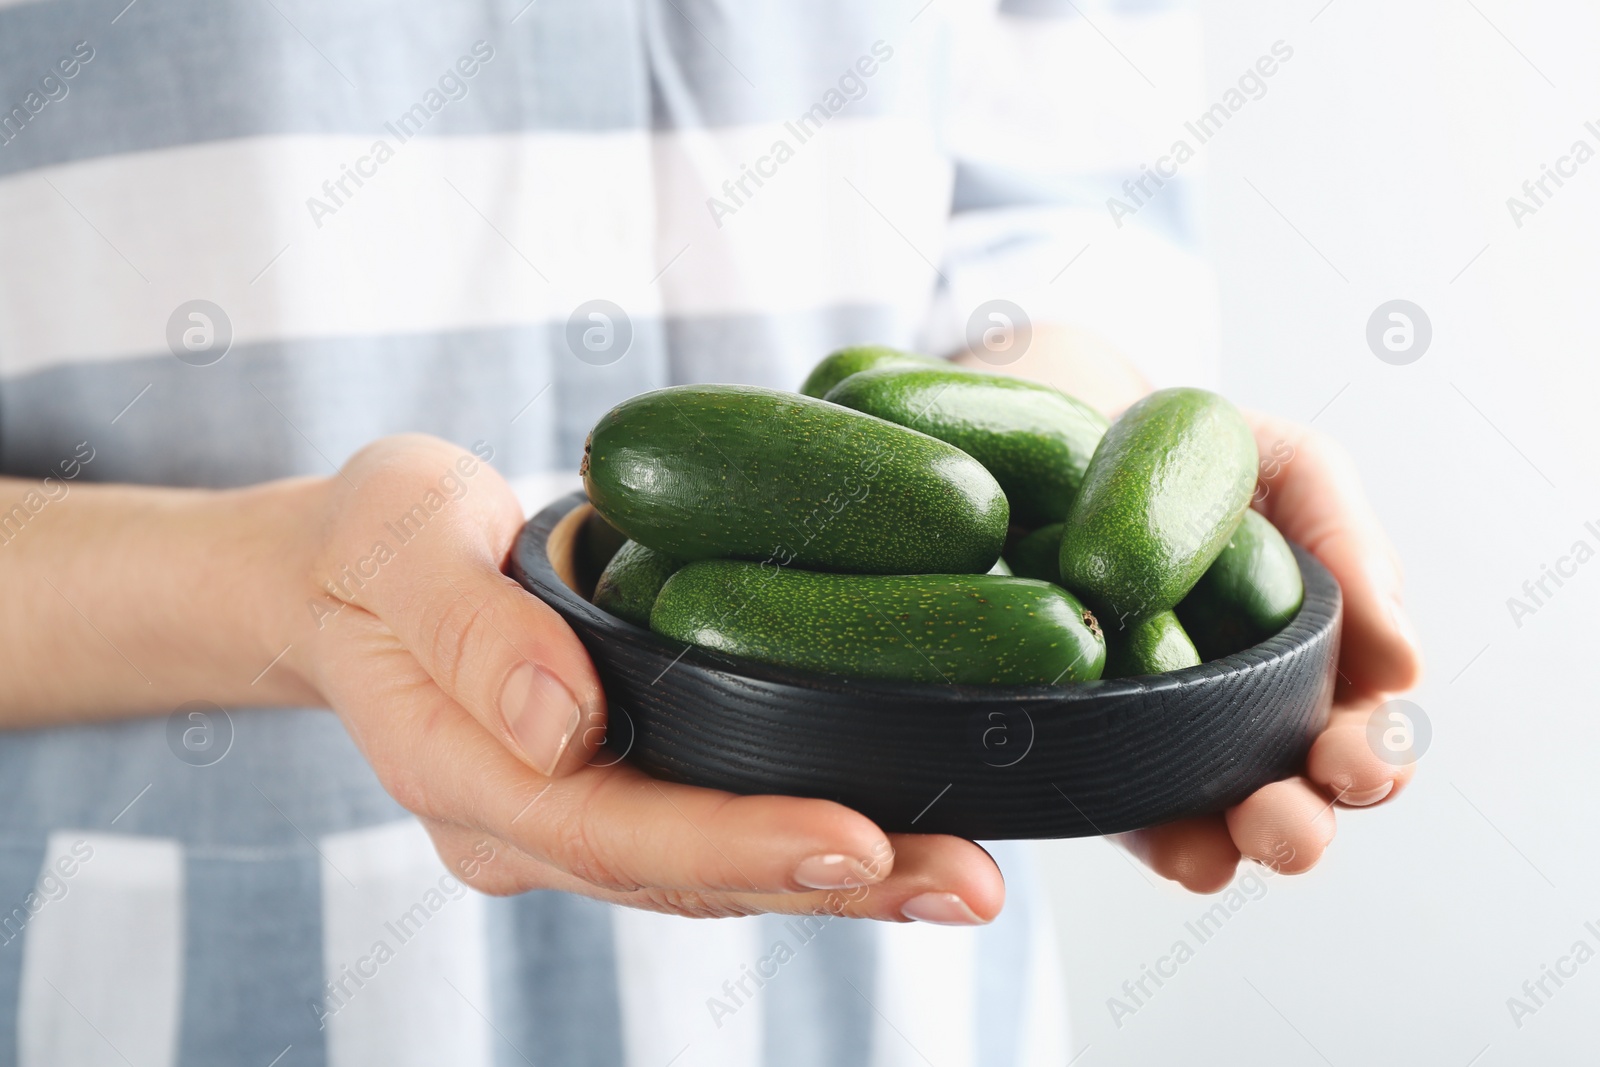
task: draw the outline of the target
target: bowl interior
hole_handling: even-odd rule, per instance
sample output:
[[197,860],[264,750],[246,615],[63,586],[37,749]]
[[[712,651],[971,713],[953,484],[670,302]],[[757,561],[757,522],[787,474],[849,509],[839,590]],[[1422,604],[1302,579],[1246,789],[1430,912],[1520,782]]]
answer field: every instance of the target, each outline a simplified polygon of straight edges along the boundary
[[[590,601],[594,591],[592,582],[583,581],[580,577],[577,562],[579,545],[585,522],[596,513],[592,505],[585,501],[572,509],[553,526],[546,540],[546,555],[557,577],[570,589],[586,601]],[[618,618],[617,623],[626,624]]]

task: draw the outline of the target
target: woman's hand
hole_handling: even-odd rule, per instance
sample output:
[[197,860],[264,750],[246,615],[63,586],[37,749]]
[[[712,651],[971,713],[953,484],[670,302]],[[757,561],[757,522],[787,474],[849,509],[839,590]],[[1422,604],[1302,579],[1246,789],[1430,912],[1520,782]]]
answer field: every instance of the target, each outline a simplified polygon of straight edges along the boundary
[[1365,497],[1352,463],[1339,445],[1314,430],[1271,417],[1251,415],[1262,463],[1256,506],[1290,539],[1310,550],[1339,579],[1344,599],[1343,632],[1335,704],[1328,726],[1311,748],[1304,775],[1268,785],[1223,815],[1200,817],[1120,836],[1124,845],[1152,869],[1196,892],[1215,892],[1229,884],[1241,857],[1260,861],[1283,873],[1302,873],[1316,864],[1334,836],[1337,807],[1370,807],[1395,797],[1412,777],[1413,764],[1395,766],[1372,751],[1365,732],[1369,715],[1389,694],[1413,687],[1421,671],[1420,652],[1401,603],[1402,576],[1397,557]]
[[[1118,836],[1120,841],[1152,869],[1196,892],[1216,892],[1230,883],[1241,857],[1257,860],[1287,874],[1304,872],[1316,864],[1335,834],[1335,808],[1372,806],[1396,796],[1412,776],[1412,765],[1395,766],[1372,752],[1365,735],[1368,716],[1388,695],[1414,686],[1421,672],[1420,653],[1401,604],[1401,572],[1396,555],[1366,499],[1352,462],[1337,443],[1312,429],[1272,417],[1250,414],[1262,463],[1256,505],[1284,535],[1314,553],[1339,580],[1345,598],[1339,680],[1330,723],[1311,749],[1304,775],[1268,785],[1225,814],[1191,819]],[[1015,357],[1000,365],[968,353],[957,360],[967,366],[1044,381],[1115,416],[1150,389],[1138,371],[1110,345],[1083,330],[1036,326]]]
[[339,477],[305,487],[315,536],[292,562],[295,586],[267,644],[292,645],[283,663],[302,683],[336,710],[388,791],[425,824],[443,860],[470,885],[492,895],[553,888],[638,907],[695,916],[828,912],[881,919],[965,923],[988,921],[999,912],[1005,894],[1000,873],[981,847],[955,837],[885,834],[866,817],[829,801],[769,796],[748,797],[657,781],[603,752],[596,756],[606,722],[605,695],[583,646],[555,612],[500,572],[524,517],[513,493],[495,471],[472,455],[435,438],[407,436],[381,440],[350,459]]

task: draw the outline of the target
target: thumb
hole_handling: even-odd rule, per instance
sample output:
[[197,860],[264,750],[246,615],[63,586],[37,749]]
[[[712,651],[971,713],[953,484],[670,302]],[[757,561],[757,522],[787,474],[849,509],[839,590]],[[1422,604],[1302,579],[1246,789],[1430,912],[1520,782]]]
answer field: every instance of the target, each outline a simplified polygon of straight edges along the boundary
[[1355,464],[1335,441],[1309,428],[1251,413],[1262,464],[1257,506],[1289,540],[1298,542],[1319,559],[1339,581],[1344,597],[1344,625],[1341,669],[1351,687],[1364,692],[1399,692],[1413,687],[1423,667],[1418,642],[1402,602],[1402,575],[1397,555],[1364,492]]
[[394,634],[440,689],[533,769],[546,776],[568,773],[584,765],[605,734],[605,701],[598,677],[582,643],[556,612],[500,571],[524,519],[517,498],[497,472],[457,446],[427,436],[389,438],[357,454],[346,467],[329,555],[322,567],[333,579],[322,583],[328,592],[377,616]]

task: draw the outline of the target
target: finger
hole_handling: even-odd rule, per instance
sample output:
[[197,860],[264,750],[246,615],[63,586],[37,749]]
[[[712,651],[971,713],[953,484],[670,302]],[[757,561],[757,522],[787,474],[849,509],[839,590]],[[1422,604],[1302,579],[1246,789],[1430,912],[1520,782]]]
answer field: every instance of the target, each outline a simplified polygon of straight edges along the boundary
[[768,894],[695,889],[647,888],[622,890],[597,886],[482,835],[464,834],[462,844],[439,848],[448,867],[465,871],[460,880],[486,895],[507,896],[538,889],[568,892],[626,906],[696,918],[717,918],[767,914],[849,917],[892,922],[923,922],[935,925],[973,926],[991,923],[1003,908],[1005,892],[1004,878],[982,848],[960,838],[913,835],[896,835],[896,874],[881,883],[852,885],[834,890]]
[[880,884],[847,887],[829,892],[778,895],[766,894],[728,893],[709,902],[739,909],[741,914],[756,911],[781,914],[849,917],[894,922],[917,922],[953,926],[977,926],[993,921],[1004,905],[1005,882],[993,859],[979,846],[963,839],[941,835],[891,835],[894,852],[894,873]]
[[[443,695],[401,649],[375,653],[368,648],[347,657],[351,668],[337,679],[333,699],[383,784],[403,806],[421,816],[470,827],[506,841],[528,855],[595,884],[623,890],[645,886],[778,892],[837,887],[880,880],[892,870],[893,858],[884,833],[866,817],[832,801],[772,796],[741,796],[651,779],[626,762],[549,779],[530,770],[464,711]],[[373,619],[366,625],[376,634],[382,626]]]
[[720,917],[766,913],[804,915],[825,914],[892,921],[919,921],[942,925],[980,925],[994,920],[1004,904],[1004,878],[987,852],[972,842],[945,835],[893,835],[885,844],[884,859],[892,861],[894,872],[880,882],[851,883],[832,890],[772,894],[653,888],[622,890],[597,886],[527,855],[501,839],[470,828],[423,819],[444,865],[466,884],[485,894],[503,896],[539,889],[558,889],[625,905],[698,917]]
[[[430,837],[441,862],[452,875],[479,892],[493,896],[506,896],[548,887],[536,875],[533,861],[502,840],[479,830],[431,818],[418,818]],[[537,868],[548,869],[547,865],[537,864]]]
[[1195,893],[1215,893],[1226,887],[1233,879],[1240,856],[1222,816],[1212,815],[1186,819],[1119,835],[1115,839],[1155,873],[1177,882]]
[[844,916],[901,922],[914,921],[961,926],[979,925],[992,921],[1003,907],[1005,892],[1003,876],[987,851],[970,841],[946,835],[890,835],[879,861],[887,876],[877,882],[853,882],[831,890],[772,894],[653,888],[628,890],[600,887],[531,857],[503,840],[474,829],[429,819],[422,819],[446,868],[477,891],[500,897],[542,888],[574,892],[619,904],[697,917],[723,917],[761,913]]
[[781,796],[744,796],[652,779],[630,765],[620,764],[555,783],[553,801],[537,831],[508,835],[520,847],[582,877],[604,885],[736,890],[763,893],[845,888],[882,881],[898,861],[884,833],[865,816],[832,801]]
[[323,562],[325,588],[342,601],[359,606],[384,621],[440,688],[522,761],[545,775],[569,773],[584,765],[603,735],[606,708],[599,680],[583,646],[557,613],[500,572],[523,520],[519,504],[499,474],[467,452],[434,438],[407,436],[359,453],[345,468],[356,489],[345,489],[330,552]]
[[1368,721],[1376,702],[1366,702],[1360,705],[1335,709],[1325,730],[1314,742],[1307,761],[1307,776],[1340,804],[1351,807],[1366,807],[1381,803],[1397,795],[1410,780],[1414,771],[1415,763],[1396,765],[1381,757],[1374,749],[1368,733]]
[[1304,778],[1297,777],[1269,784],[1226,813],[1227,828],[1233,842],[1242,856],[1259,862],[1280,873],[1298,874],[1310,870],[1320,859],[1334,837],[1336,822],[1331,803]]
[[1378,565],[1363,538],[1350,530],[1336,530],[1305,546],[1338,578],[1344,598],[1340,667],[1351,692],[1362,695],[1382,691],[1403,691],[1414,687],[1420,678],[1421,660],[1414,632],[1399,599],[1399,577],[1388,578]]
[[1276,418],[1250,413],[1262,461],[1258,507],[1286,537],[1309,549],[1337,577],[1344,594],[1342,669],[1353,685],[1364,691],[1402,691],[1415,685],[1422,666],[1416,637],[1401,602],[1402,578],[1397,556],[1362,489],[1356,468],[1340,445],[1318,432]]

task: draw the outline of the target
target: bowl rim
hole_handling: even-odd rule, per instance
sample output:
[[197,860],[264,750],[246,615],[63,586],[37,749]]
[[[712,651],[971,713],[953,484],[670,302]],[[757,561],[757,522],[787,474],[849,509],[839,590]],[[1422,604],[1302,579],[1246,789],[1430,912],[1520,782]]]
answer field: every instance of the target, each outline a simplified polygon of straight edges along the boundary
[[932,704],[995,703],[1005,701],[1065,703],[1139,696],[1202,684],[1293,657],[1329,629],[1338,629],[1342,610],[1342,593],[1336,579],[1308,550],[1289,541],[1301,571],[1304,595],[1299,611],[1282,630],[1257,645],[1222,658],[1163,674],[1026,686],[890,681],[854,678],[763,663],[674,641],[604,612],[567,583],[557,571],[546,550],[552,530],[581,507],[593,508],[585,492],[578,490],[549,502],[524,523],[510,550],[507,571],[532,594],[561,602],[550,605],[562,614],[575,616],[597,633],[618,632],[636,644],[665,655],[675,666],[687,663],[705,671],[763,685],[852,694],[863,699],[881,698],[900,703],[915,699]]

